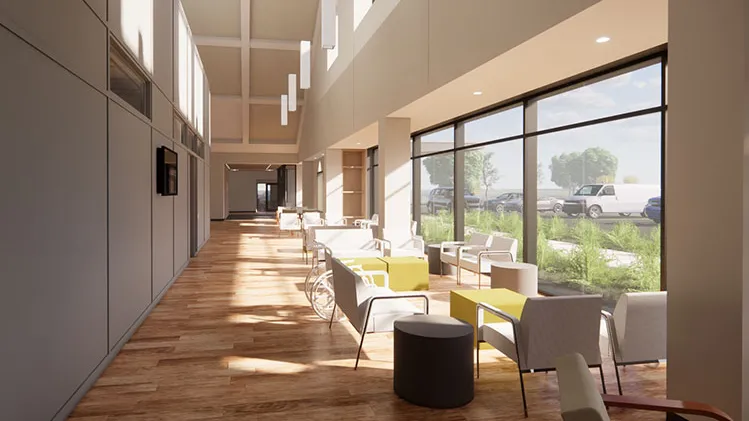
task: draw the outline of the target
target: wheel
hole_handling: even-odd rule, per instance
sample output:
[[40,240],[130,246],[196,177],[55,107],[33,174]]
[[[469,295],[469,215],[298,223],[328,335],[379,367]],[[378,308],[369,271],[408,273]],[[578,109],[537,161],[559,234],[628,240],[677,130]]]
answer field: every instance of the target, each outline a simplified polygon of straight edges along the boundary
[[[330,320],[335,303],[334,293],[332,283],[332,273],[327,272],[317,277],[311,291],[311,300],[312,308],[319,317],[324,320]],[[333,320],[339,320],[343,317],[342,312],[338,311],[337,310]]]
[[619,213],[620,216],[624,217],[628,217],[632,214],[630,213]]
[[561,213],[563,209],[563,205],[558,203],[554,205],[552,211],[556,214]]
[[497,213],[503,213],[504,211],[504,205],[500,203],[501,204],[497,204],[495,209]]
[[322,264],[318,264],[317,266],[313,266],[308,273],[304,283],[305,289],[305,294],[310,304],[312,299],[311,296],[312,289],[315,281],[318,277],[323,271],[322,268],[323,268]]
[[597,205],[594,205],[589,208],[587,213],[588,215],[591,219],[595,219],[599,218],[602,212],[602,211],[601,207]]
[[579,216],[579,214],[575,213],[567,213],[567,216],[572,217],[574,218]]

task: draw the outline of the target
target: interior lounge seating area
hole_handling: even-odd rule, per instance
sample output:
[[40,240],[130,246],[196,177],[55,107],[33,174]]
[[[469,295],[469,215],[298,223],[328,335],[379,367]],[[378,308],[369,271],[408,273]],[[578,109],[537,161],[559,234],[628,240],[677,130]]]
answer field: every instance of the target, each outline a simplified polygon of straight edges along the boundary
[[0,421],[296,420],[566,420],[749,420],[749,266],[749,176],[746,142],[749,137],[749,0],[470,0],[0,0],[0,129],[3,139],[0,276]]

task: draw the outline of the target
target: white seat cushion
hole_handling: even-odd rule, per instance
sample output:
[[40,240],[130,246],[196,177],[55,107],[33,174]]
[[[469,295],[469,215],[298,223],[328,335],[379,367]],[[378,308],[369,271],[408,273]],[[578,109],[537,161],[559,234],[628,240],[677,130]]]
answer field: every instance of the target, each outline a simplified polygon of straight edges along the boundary
[[456,266],[457,266],[458,262],[456,252],[443,252],[440,254],[440,258],[441,262],[450,264]]
[[482,325],[478,332],[480,340],[488,343],[501,352],[506,356],[516,362],[517,362],[517,356],[512,324],[508,322],[500,322],[498,323],[490,323]]
[[[372,306],[369,322],[366,330],[368,333],[375,332],[389,332],[393,330],[393,325],[394,321],[401,317],[417,314],[422,314],[422,311],[406,299],[386,299],[377,301]],[[364,321],[369,303],[373,297],[382,296],[391,296],[396,294],[388,288],[378,287],[372,287],[367,293],[372,295],[360,303],[358,312],[361,316],[362,323],[361,326],[364,326]]]

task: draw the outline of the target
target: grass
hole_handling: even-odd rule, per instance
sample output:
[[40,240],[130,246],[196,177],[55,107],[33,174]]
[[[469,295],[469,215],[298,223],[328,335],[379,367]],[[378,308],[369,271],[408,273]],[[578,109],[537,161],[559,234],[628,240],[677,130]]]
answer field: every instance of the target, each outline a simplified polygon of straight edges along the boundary
[[[544,218],[538,217],[538,237],[537,262],[541,278],[586,292],[602,294],[608,298],[615,298],[623,292],[638,291],[654,291],[660,288],[661,235],[659,226],[648,235],[643,235],[635,224],[629,221],[618,222],[608,233],[604,231],[591,219],[578,219],[572,227],[560,217]],[[518,239],[519,243],[518,257],[522,256],[523,231],[522,216],[516,213],[497,213],[489,211],[468,211],[465,216],[465,237],[469,239],[471,232],[500,233]],[[437,215],[422,215],[422,233],[426,242],[430,244],[453,240],[453,214],[443,212]],[[636,256],[635,263],[629,266],[613,266],[605,253],[606,249],[628,252]],[[577,246],[571,251],[561,251],[550,246],[550,240],[572,243]]]

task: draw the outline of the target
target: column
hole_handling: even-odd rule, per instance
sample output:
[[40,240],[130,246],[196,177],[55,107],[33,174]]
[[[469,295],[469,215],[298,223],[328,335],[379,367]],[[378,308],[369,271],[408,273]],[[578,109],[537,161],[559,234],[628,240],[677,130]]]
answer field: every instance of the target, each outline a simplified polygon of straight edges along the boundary
[[695,0],[669,1],[668,111],[664,203],[665,249],[668,301],[668,398],[700,401],[720,407],[736,420],[749,420],[749,170],[747,154],[749,139],[749,0],[726,0],[719,3]]
[[303,207],[303,188],[304,182],[303,163],[296,164],[296,172],[295,170],[296,178],[296,200],[294,206],[299,207]]
[[[395,235],[408,237],[412,218],[411,201],[411,154],[410,119],[404,118],[385,118],[379,120],[378,143],[379,164],[377,184],[377,202],[380,229],[386,229],[390,233],[401,233]],[[400,238],[391,238],[396,241]]]
[[317,166],[317,161],[304,161],[302,165],[302,171],[301,171],[303,178],[300,184],[302,187],[302,206],[311,209],[316,207],[315,200],[315,190]]
[[325,217],[327,221],[335,222],[343,218],[343,180],[342,157],[342,150],[338,149],[328,149],[325,154],[324,163],[325,193]]

